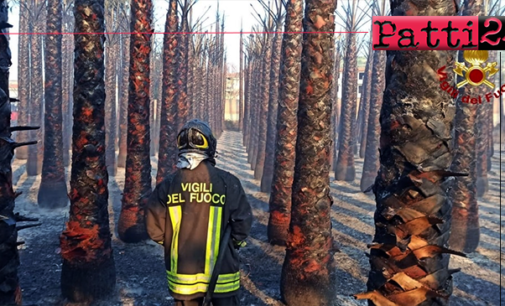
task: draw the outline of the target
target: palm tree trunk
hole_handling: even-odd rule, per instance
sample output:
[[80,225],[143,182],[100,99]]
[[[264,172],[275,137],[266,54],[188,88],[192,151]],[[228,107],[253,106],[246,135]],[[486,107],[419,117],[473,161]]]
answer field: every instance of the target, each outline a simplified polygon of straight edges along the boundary
[[360,184],[361,191],[366,191],[375,181],[380,164],[379,159],[379,140],[381,128],[380,123],[380,112],[383,101],[383,95],[385,83],[384,75],[386,58],[385,51],[379,51],[375,50],[373,57],[373,65],[371,78],[370,97],[370,101],[368,119],[367,134],[365,156]]
[[360,114],[362,114],[362,119],[358,120],[360,129],[359,133],[360,145],[359,157],[364,159],[365,154],[367,139],[367,132],[369,124],[368,123],[371,104],[372,76],[372,72],[374,64],[373,60],[374,56],[374,52],[370,47],[369,56],[365,70],[365,76],[363,82],[363,89],[361,95],[360,105],[364,105]]
[[299,1],[287,1],[285,28],[282,39],[281,52],[279,96],[276,126],[274,171],[269,202],[269,220],[267,230],[270,244],[285,245],[287,238],[290,222],[293,173],[295,167],[297,127],[297,115],[300,87],[301,61],[301,53],[302,33],[303,3]]
[[169,5],[169,9],[167,13],[163,46],[163,71],[162,80],[163,84],[161,113],[160,122],[159,147],[157,175],[156,181],[158,185],[167,175],[176,170],[177,156],[178,149],[176,144],[178,131],[176,122],[177,112],[177,105],[175,101],[176,71],[177,63],[176,59],[177,31],[177,0],[170,0]]
[[[70,54],[68,42],[70,35],[62,35],[62,45],[61,49],[62,59],[62,69],[61,73],[62,79],[62,110],[63,114],[62,119],[63,125],[62,130],[63,136],[63,165],[67,168],[70,164],[70,156],[69,152],[70,148],[70,138],[69,134],[71,130],[69,114],[69,94],[71,89],[69,80],[71,72],[67,70],[68,66],[68,62],[72,59],[70,59]],[[68,28],[69,15],[67,10],[63,9],[62,26],[64,33],[69,33]]]
[[261,58],[263,60],[258,59],[257,63],[257,67],[255,70],[257,76],[256,79],[257,80],[255,92],[255,100],[254,104],[255,108],[253,120],[256,124],[254,124],[253,135],[251,145],[252,153],[251,166],[251,170],[255,170],[255,168],[260,150],[259,148],[261,119],[263,110],[262,106],[264,83],[264,79],[266,78],[267,72],[265,62],[264,60],[265,56],[263,52]]
[[[68,95],[67,96],[66,103],[67,111],[65,112],[65,116],[67,120],[64,127],[64,138],[65,136],[64,146],[66,146],[64,150],[64,154],[65,166],[70,166],[71,158],[70,154],[72,137],[73,113],[73,100],[74,78],[74,35],[63,35],[67,38],[66,43],[66,62],[65,69],[68,76],[66,86]],[[67,21],[67,32],[74,32],[74,18],[72,10],[68,10]]]
[[62,5],[61,0],[48,0],[47,5],[47,32],[56,34],[46,36],[44,53],[45,55],[45,88],[44,92],[45,96],[45,116],[44,151],[41,181],[38,194],[38,202],[40,207],[50,208],[63,207],[67,206],[68,201],[67,190],[63,160],[63,132],[62,125],[63,121],[62,104],[62,37]]
[[125,174],[125,179],[121,211],[118,223],[118,230],[119,238],[124,242],[135,243],[149,238],[145,227],[144,209],[151,192],[150,131],[149,121],[150,107],[150,68],[151,34],[144,34],[152,32],[152,5],[151,0],[133,0],[131,4],[131,32],[141,34],[132,34],[130,48],[130,72],[129,79],[127,152]]
[[[31,97],[30,96],[31,81],[30,80],[30,35],[19,35],[18,56],[18,97],[19,101],[18,106],[18,116],[17,125],[22,126],[29,125],[29,110]],[[29,33],[29,10],[25,8],[29,5],[29,0],[20,1],[19,33]],[[26,146],[17,148],[15,154],[16,159],[26,160],[28,157],[28,147]],[[29,132],[25,131],[26,132],[16,132],[15,138],[17,142],[26,142],[29,138]]]
[[[117,44],[116,39],[112,34],[107,34],[106,38],[105,53],[105,62],[106,102],[105,120],[106,130],[106,158],[107,170],[110,176],[115,176],[117,171],[115,146],[116,138],[116,126],[115,122],[116,104],[116,58],[114,55],[114,49]],[[114,9],[110,3],[106,9],[106,19],[108,31],[109,33],[113,32],[114,24]]]
[[338,94],[340,89],[339,83],[340,75],[340,67],[342,60],[341,44],[339,44],[335,56],[334,76],[334,80],[333,89],[334,91],[332,95],[334,100],[332,106],[334,107],[333,111],[332,141],[333,139],[332,150],[331,168],[333,172],[336,168],[336,164],[338,156],[338,143],[337,139],[339,139],[339,112],[340,106]]
[[485,104],[478,105],[478,107],[476,118],[477,137],[476,144],[476,183],[477,197],[481,198],[485,196],[489,190],[487,170],[488,156],[488,146],[489,136],[488,129],[489,113]]
[[[440,89],[440,81],[437,71],[443,66],[452,67],[456,56],[455,51],[388,51],[386,82],[381,112],[380,167],[373,189],[376,197],[377,209],[374,216],[376,228],[370,256],[371,269],[367,285],[369,292],[356,295],[357,299],[368,299],[370,305],[405,305],[413,306],[448,305],[448,299],[452,293],[452,271],[448,269],[450,254],[462,254],[446,249],[451,223],[451,201],[446,190],[446,177],[454,174],[448,171],[452,161],[452,126],[455,110],[454,101],[450,94]],[[408,1],[396,1],[391,9],[393,16],[405,16],[415,14],[419,16],[456,16],[456,7],[453,1],[443,0],[436,3],[428,1],[419,2],[415,11]],[[448,73],[447,83],[454,85],[453,73]]]
[[[279,89],[279,81],[280,63],[282,40],[282,33],[277,32],[273,40],[273,44],[270,71],[270,84],[269,93],[268,114],[265,155],[264,166],[262,175],[260,188],[262,192],[270,192],[273,178],[275,145],[276,139],[276,127],[278,107]],[[277,25],[277,29],[281,28],[282,24],[280,21]]]
[[[475,127],[477,111],[480,105],[475,105],[461,102],[461,97],[466,96],[478,96],[483,92],[479,87],[469,86],[464,86],[459,91],[458,99],[456,103],[455,128],[454,137],[455,141],[454,148],[454,157],[451,170],[455,172],[467,172],[468,176],[460,177],[456,177],[450,192],[450,196],[453,200],[451,232],[449,241],[449,245],[453,250],[469,253],[475,251],[479,243],[480,230],[479,225],[478,206],[476,194],[476,127]],[[466,0],[464,3],[463,16],[482,16],[484,12],[482,0]],[[463,51],[460,51],[458,62],[464,62]],[[458,77],[458,83],[464,79],[462,77]]]
[[357,92],[357,63],[356,40],[356,34],[349,34],[349,39],[346,52],[346,57],[344,62],[346,74],[345,82],[342,86],[346,89],[342,97],[343,103],[342,102],[341,129],[339,135],[339,149],[335,175],[335,180],[354,181],[355,177],[354,155],[353,148],[353,138],[354,133],[352,129],[356,116]]
[[261,85],[260,111],[258,125],[259,123],[258,138],[258,142],[257,144],[258,148],[256,156],[257,157],[254,163],[254,178],[261,181],[265,160],[265,155],[267,136],[267,129],[269,101],[270,78],[272,50],[272,39],[271,34],[266,34],[266,42],[264,48],[264,55],[262,62],[263,67],[262,70],[264,74]]
[[105,109],[104,54],[104,35],[95,33],[103,33],[105,29],[104,22],[104,0],[76,0],[74,5],[75,27],[76,33],[89,33],[75,36],[75,79],[73,112],[74,116],[71,177],[70,184],[71,190],[69,194],[71,203],[69,219],[60,238],[62,262],[61,287],[63,297],[73,302],[90,302],[108,295],[114,292],[116,275],[111,242],[111,232],[109,227],[108,202],[108,175],[105,160],[105,126],[104,121]]
[[[40,126],[41,128],[38,130],[30,132],[30,138],[38,141],[37,145],[30,146],[28,150],[28,157],[26,169],[28,176],[35,176],[41,174],[44,151],[44,143],[43,138],[44,132],[42,126],[43,126],[44,93],[43,88],[42,51],[43,43],[42,35],[39,34],[35,35],[30,35],[31,39],[31,70],[32,91],[30,105],[30,126]],[[32,20],[33,26],[33,33],[43,33],[44,31],[43,21],[40,15],[45,11],[45,2],[40,0],[34,0],[33,10],[42,12],[37,16],[37,20]]]
[[11,63],[11,51],[9,45],[9,39],[7,35],[8,15],[8,2],[5,0],[0,0],[0,37],[0,62],[5,63],[0,68],[0,136],[4,139],[0,143],[0,151],[4,153],[0,155],[0,211],[3,218],[8,218],[2,220],[2,231],[0,237],[0,305],[22,305],[22,291],[20,287],[18,275],[19,259],[19,255],[17,247],[17,239],[18,235],[16,227],[16,219],[14,213],[14,209],[16,194],[13,190],[12,181],[12,169],[11,164],[14,153],[15,145],[11,141],[11,128],[10,124],[11,112],[11,106],[9,96],[9,71]]
[[122,39],[122,43],[121,44],[122,48],[121,53],[122,62],[121,73],[121,84],[119,107],[120,107],[119,114],[119,151],[117,163],[118,167],[126,168],[127,145],[128,107],[129,80],[130,64],[130,35],[125,34],[121,35]]
[[292,210],[284,264],[282,268],[281,283],[281,295],[288,305],[307,306],[317,305],[324,306],[332,305],[334,293],[333,282],[333,240],[331,230],[330,212],[333,201],[330,194],[329,174],[330,170],[331,122],[331,111],[330,90],[332,85],[334,41],[334,13],[336,9],[337,1],[315,0],[306,0],[303,44],[298,117],[298,135],[296,145],[296,158],[292,196]]
[[[180,131],[184,125],[188,121],[189,113],[189,108],[187,91],[188,89],[188,52],[189,34],[179,34],[177,37],[177,45],[176,49],[177,55],[177,83],[175,95],[175,102],[177,105],[177,114],[176,118],[177,126],[177,131]],[[187,22],[187,15],[181,19],[181,33],[187,33],[189,28]]]

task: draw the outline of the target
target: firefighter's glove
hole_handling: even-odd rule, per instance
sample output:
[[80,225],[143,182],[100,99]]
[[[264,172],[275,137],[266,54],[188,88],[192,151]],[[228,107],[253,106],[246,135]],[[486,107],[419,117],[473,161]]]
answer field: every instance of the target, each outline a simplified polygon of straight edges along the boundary
[[246,246],[247,244],[245,240],[241,241],[236,241],[238,240],[233,239],[233,242],[234,248],[238,250],[239,249],[242,247]]

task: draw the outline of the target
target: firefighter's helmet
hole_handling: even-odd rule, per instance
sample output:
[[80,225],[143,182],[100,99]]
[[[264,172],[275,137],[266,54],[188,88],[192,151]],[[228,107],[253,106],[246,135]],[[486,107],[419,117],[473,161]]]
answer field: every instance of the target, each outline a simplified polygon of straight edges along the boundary
[[192,152],[199,152],[204,153],[210,157],[210,158],[214,158],[216,153],[217,140],[214,136],[210,127],[206,122],[201,121],[197,119],[193,119],[186,123],[183,127],[179,133],[177,138],[177,142],[179,153]]

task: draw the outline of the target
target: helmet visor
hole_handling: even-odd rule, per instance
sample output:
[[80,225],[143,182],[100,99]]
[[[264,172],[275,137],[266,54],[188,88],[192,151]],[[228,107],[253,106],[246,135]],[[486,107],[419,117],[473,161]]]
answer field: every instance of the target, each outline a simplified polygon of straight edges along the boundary
[[192,148],[196,149],[205,150],[209,148],[208,140],[201,132],[194,128],[190,128],[182,131],[179,135],[177,141],[179,149]]

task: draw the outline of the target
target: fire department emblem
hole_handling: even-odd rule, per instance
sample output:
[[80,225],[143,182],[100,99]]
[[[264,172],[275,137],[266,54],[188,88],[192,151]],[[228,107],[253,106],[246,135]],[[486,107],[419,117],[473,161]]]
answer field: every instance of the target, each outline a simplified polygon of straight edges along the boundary
[[[457,87],[460,88],[467,84],[478,86],[484,84],[494,90],[495,85],[487,79],[497,73],[500,70],[496,68],[497,64],[496,62],[488,63],[484,68],[480,65],[487,61],[488,57],[488,51],[484,50],[465,50],[463,53],[464,60],[472,66],[468,67],[467,68],[466,63],[462,63],[456,62],[456,67],[453,71],[460,76],[465,77],[465,79],[457,84]],[[465,72],[465,75],[462,73]]]

